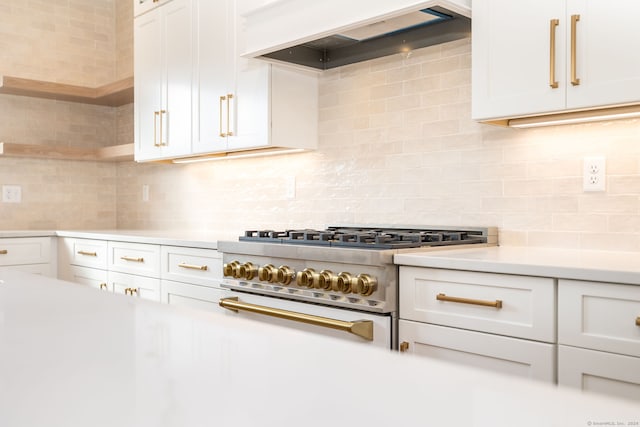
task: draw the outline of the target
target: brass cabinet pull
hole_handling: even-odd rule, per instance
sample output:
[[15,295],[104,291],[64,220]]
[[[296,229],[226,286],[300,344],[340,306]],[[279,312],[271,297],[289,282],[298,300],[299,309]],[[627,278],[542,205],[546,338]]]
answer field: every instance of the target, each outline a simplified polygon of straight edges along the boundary
[[4,255],[8,254],[8,250],[4,249],[2,250],[0,250],[0,255]]
[[100,289],[103,290],[107,290],[108,288],[107,284],[105,283],[101,283],[99,286]]
[[223,101],[227,100],[226,99],[226,96],[220,96],[219,105],[219,127],[220,131],[219,136],[224,138],[225,136],[226,138],[226,134],[223,130]]
[[178,267],[188,269],[192,269],[197,270],[206,271],[208,270],[208,266],[206,265],[198,266],[200,265],[194,265],[185,263],[182,263],[178,264]]
[[400,352],[404,352],[408,351],[409,347],[409,343],[405,341],[404,341],[400,343],[399,350]]
[[580,19],[580,15],[572,15],[571,18],[571,84],[575,86],[580,84],[580,80],[577,76],[576,54],[577,46],[577,38],[576,33],[577,23]]
[[125,295],[128,295],[133,296],[135,293],[137,296],[138,291],[137,288],[125,288],[124,293],[125,291]]
[[489,301],[472,299],[456,297],[447,296],[441,293],[436,296],[436,300],[440,301],[453,302],[468,304],[484,306],[499,308],[502,308],[502,300]]
[[640,326],[640,316],[636,318],[635,323],[636,326]]
[[169,144],[168,143],[163,141],[163,115],[167,113],[167,111],[165,110],[161,110],[159,111],[160,121],[160,139],[159,146],[166,146]]
[[369,320],[365,320],[350,322],[301,313],[285,310],[240,302],[237,297],[221,298],[218,304],[222,307],[234,311],[246,311],[278,318],[334,329],[351,333],[372,342],[373,338],[373,322]]
[[556,58],[556,30],[559,23],[559,19],[551,19],[550,22],[550,71],[549,84],[552,89],[558,88],[558,83],[555,78]]
[[123,256],[119,259],[126,261],[137,262],[141,263],[144,262],[144,258],[140,257],[135,257]]
[[233,132],[231,131],[230,120],[230,110],[231,112],[230,102],[233,97],[233,95],[231,94],[227,94],[226,98],[227,102],[227,131],[226,135],[229,136],[233,136]]
[[79,251],[76,252],[80,255],[88,256],[97,257],[97,253],[96,252],[92,252],[79,250]]
[[153,139],[155,148],[156,147],[160,147],[162,145],[157,142],[157,119],[160,114],[160,112],[158,111],[154,111],[154,137]]

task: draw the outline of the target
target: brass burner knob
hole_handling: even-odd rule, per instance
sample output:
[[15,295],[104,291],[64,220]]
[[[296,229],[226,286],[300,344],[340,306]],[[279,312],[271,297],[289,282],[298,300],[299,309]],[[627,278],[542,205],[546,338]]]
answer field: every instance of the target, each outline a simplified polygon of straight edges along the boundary
[[298,272],[296,276],[296,282],[298,286],[310,288],[314,287],[314,277],[316,274],[314,270],[310,268],[306,268],[303,270]]
[[295,271],[289,267],[285,265],[278,267],[276,275],[276,281],[284,285],[289,285],[293,280],[295,276]]
[[337,291],[347,294],[352,292],[352,277],[350,273],[346,272],[342,272],[335,276],[332,277],[332,290]]
[[365,296],[371,295],[377,288],[377,279],[365,273],[359,275],[353,279],[352,286],[358,294]]
[[315,288],[325,290],[331,290],[332,284],[331,285],[333,274],[330,270],[322,270],[317,276],[314,285]]
[[247,280],[251,280],[255,278],[258,272],[258,267],[251,263],[251,262],[247,262],[237,267],[239,278],[242,278]]
[[266,264],[258,269],[258,277],[260,281],[262,281],[275,282],[277,278],[277,269],[271,264]]
[[240,265],[239,261],[238,261],[233,260],[235,261],[233,261],[229,263],[225,263],[223,266],[223,274],[225,277],[230,276],[234,276],[234,273],[238,265],[239,266]]

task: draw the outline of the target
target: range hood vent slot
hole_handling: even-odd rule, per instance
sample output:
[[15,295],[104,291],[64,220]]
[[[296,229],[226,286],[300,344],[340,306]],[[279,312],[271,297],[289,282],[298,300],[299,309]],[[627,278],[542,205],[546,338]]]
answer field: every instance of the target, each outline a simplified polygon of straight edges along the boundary
[[400,53],[407,53],[416,49],[470,37],[471,33],[471,20],[464,16],[440,7],[432,7],[372,24],[345,32],[262,55],[263,58],[290,63],[322,70],[326,70],[349,64]]

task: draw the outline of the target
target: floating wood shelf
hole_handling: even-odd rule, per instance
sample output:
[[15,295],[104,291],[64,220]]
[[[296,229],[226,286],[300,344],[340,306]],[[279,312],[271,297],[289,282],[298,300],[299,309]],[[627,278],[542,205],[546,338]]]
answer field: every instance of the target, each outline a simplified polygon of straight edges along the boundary
[[134,96],[133,86],[134,78],[130,77],[102,86],[94,88],[57,83],[9,76],[0,76],[0,94],[7,94],[43,98],[98,105],[111,106],[119,106],[132,103]]
[[0,156],[5,157],[22,157],[37,158],[94,161],[120,161],[133,160],[134,156],[134,144],[128,144],[92,149],[38,145],[7,143],[0,142]]

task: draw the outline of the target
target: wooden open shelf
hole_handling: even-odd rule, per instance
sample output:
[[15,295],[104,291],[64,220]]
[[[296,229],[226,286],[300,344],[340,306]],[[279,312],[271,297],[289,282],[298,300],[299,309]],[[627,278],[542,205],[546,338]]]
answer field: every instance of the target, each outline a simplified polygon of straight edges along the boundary
[[98,105],[111,106],[119,106],[128,104],[133,102],[134,94],[134,80],[132,76],[100,87],[94,88],[57,83],[9,76],[0,76],[0,94],[7,94],[43,98]]
[[22,157],[37,158],[94,161],[120,161],[133,160],[134,156],[134,143],[93,149],[88,149],[68,147],[61,147],[40,145],[20,144],[0,142],[0,156],[5,157]]

